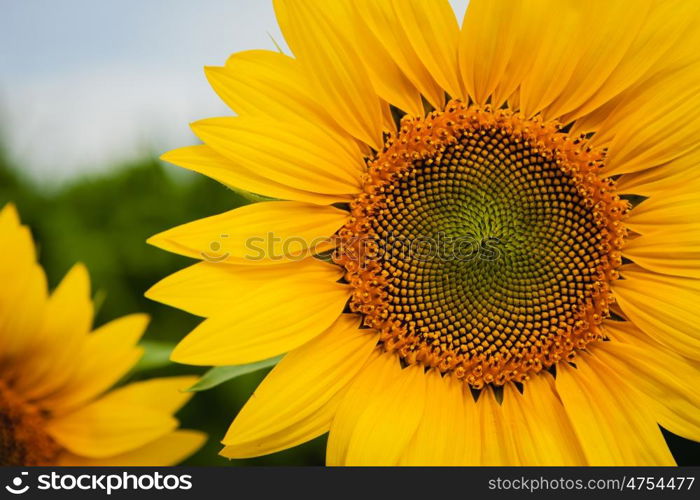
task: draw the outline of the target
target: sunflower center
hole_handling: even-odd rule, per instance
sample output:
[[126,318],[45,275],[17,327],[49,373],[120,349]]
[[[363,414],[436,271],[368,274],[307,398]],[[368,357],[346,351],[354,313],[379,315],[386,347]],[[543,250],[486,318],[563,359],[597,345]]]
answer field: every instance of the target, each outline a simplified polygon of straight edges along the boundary
[[0,380],[0,466],[26,466],[49,465],[54,463],[61,449],[60,446],[45,432],[45,419],[39,410],[29,405],[11,391],[4,383]]
[[520,118],[506,110],[482,110],[454,101],[443,111],[421,118],[403,118],[400,132],[386,141],[384,149],[369,163],[363,193],[352,202],[352,220],[338,233],[340,244],[334,259],[346,268],[346,278],[354,288],[350,309],[363,315],[365,325],[380,331],[382,348],[397,353],[407,364],[420,363],[455,375],[477,389],[488,383],[523,382],[529,375],[571,357],[589,342],[603,338],[599,326],[608,313],[611,298],[607,283],[616,277],[624,231],[619,221],[628,208],[614,193],[612,183],[597,176],[604,155],[585,146],[585,140],[561,133],[558,126]]

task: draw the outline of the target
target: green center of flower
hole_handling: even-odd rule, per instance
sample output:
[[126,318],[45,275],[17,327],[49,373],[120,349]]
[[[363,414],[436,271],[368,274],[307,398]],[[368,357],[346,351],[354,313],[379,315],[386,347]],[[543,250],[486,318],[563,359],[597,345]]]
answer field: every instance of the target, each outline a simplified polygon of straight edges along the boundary
[[336,261],[347,267],[347,279],[355,288],[351,309],[364,315],[365,325],[380,330],[384,348],[398,353],[406,363],[422,363],[456,375],[475,387],[512,380],[523,381],[531,374],[573,355],[574,350],[601,336],[598,326],[608,312],[607,282],[615,277],[611,272],[619,263],[620,228],[615,224],[624,211],[624,204],[612,194],[611,187],[595,175],[603,159],[549,126],[520,119],[506,113],[490,113],[454,103],[447,110],[422,119],[405,120],[400,133],[370,165],[364,192],[353,205],[354,220],[339,234],[349,247],[353,245],[348,235],[364,241],[353,255],[336,254]]

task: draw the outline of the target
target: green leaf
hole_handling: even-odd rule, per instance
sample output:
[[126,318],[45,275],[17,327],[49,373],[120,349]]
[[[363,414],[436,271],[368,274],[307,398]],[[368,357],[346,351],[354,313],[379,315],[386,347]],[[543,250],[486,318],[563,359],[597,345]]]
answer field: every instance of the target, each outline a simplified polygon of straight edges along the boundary
[[274,366],[284,357],[281,354],[280,356],[257,362],[243,365],[225,366],[211,368],[202,376],[198,382],[188,389],[188,391],[197,392],[210,389],[234,378],[257,371]]
[[176,344],[170,342],[156,341],[143,341],[139,345],[144,348],[144,354],[137,364],[134,368],[135,372],[161,368],[171,364],[170,355]]

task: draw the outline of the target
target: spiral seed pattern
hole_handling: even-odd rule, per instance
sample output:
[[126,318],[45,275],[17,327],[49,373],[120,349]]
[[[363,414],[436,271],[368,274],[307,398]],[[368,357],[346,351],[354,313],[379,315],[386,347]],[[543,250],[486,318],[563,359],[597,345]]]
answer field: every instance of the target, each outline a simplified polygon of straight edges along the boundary
[[529,375],[564,359],[571,359],[576,349],[602,337],[598,325],[608,313],[609,281],[616,278],[624,232],[619,221],[626,211],[626,204],[615,195],[612,183],[596,176],[603,162],[602,154],[585,147],[582,138],[572,140],[555,125],[521,119],[506,111],[491,112],[452,102],[444,112],[436,112],[423,119],[404,119],[399,135],[388,140],[385,148],[369,166],[364,193],[353,202],[351,221],[339,233],[341,243],[335,260],[346,268],[346,278],[355,287],[350,309],[363,315],[366,326],[380,330],[383,348],[397,352],[407,364],[420,363],[454,374],[478,389],[486,383],[502,384],[509,380],[524,381]]

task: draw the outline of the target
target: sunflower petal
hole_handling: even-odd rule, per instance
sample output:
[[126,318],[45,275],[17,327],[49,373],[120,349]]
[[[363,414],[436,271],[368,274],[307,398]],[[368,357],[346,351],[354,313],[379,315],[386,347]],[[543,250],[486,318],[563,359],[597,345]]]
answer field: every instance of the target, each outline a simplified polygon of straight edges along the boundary
[[337,282],[342,276],[342,268],[313,258],[307,258],[299,262],[292,262],[283,264],[254,266],[230,264],[219,264],[211,262],[201,262],[170,275],[152,287],[146,294],[148,298],[202,317],[210,317],[228,308],[240,298],[242,289],[246,293],[254,293],[266,283],[275,282],[281,287],[286,287],[299,282],[311,282],[316,281]]
[[[663,202],[670,192],[697,193],[700,189],[700,169],[695,168],[700,162],[700,146],[688,153],[662,165],[636,172],[622,175],[616,183],[616,190],[621,193],[641,195],[651,197],[656,197],[656,202]],[[636,217],[635,212],[641,205],[631,213],[632,218]]]
[[581,352],[576,359],[576,369],[565,363],[559,363],[556,380],[557,390],[580,442],[588,463],[594,466],[606,466],[675,465],[674,460],[653,417],[645,407],[630,396],[636,394],[628,388],[626,382],[614,371],[595,356]]
[[350,295],[350,290],[346,285],[325,281],[310,282],[298,281],[283,287],[274,282],[268,283],[255,292],[244,296],[230,305],[225,314],[205,320],[177,345],[172,354],[172,360],[182,363],[200,365],[229,365],[244,364],[267,359],[294,349],[314,338],[328,327],[340,316]]
[[383,389],[393,380],[401,375],[400,366],[396,357],[392,355],[387,355],[375,349],[365,366],[361,369],[344,394],[331,424],[327,446],[326,463],[330,466],[340,466],[345,464],[349,444],[357,422],[368,402],[378,398]]
[[501,406],[497,401],[493,391],[490,387],[482,390],[476,403],[476,407],[481,435],[480,455],[478,465],[483,466],[513,466],[522,465],[515,440],[515,430],[511,421],[504,412]]
[[585,6],[586,11],[582,18],[585,35],[575,39],[576,44],[584,47],[568,80],[557,96],[544,112],[547,118],[556,118],[570,112],[584,103],[603,85],[625,59],[628,51],[649,17],[652,1],[648,0],[637,1],[634,9],[630,9],[627,0],[594,0]]
[[700,441],[700,416],[696,410],[700,405],[700,389],[697,383],[698,369],[693,363],[652,340],[641,332],[628,333],[624,330],[635,327],[629,322],[625,322],[627,328],[618,327],[613,321],[608,321],[605,328],[617,341],[605,342],[596,344],[594,354],[604,363],[626,380],[649,399],[648,405],[654,408],[660,424],[672,432],[691,440]]
[[[526,13],[530,22],[521,23],[528,29],[528,35],[534,42],[522,45],[514,56],[528,69],[520,84],[519,97],[519,107],[525,116],[531,117],[552,103],[561,93],[573,74],[577,64],[585,50],[583,30],[588,27],[584,19],[586,9],[580,2],[572,1],[557,2],[555,8],[554,2],[547,0],[538,0],[527,3]],[[557,17],[551,15],[551,8],[557,9]]]
[[700,279],[700,225],[695,225],[688,227],[679,227],[675,231],[669,229],[646,234],[627,242],[623,250],[623,256],[632,260],[640,266],[658,273]]
[[48,297],[46,278],[43,271],[36,261],[36,252],[29,228],[21,224],[16,208],[9,202],[0,211],[0,234],[2,238],[3,257],[0,261],[0,283],[15,283],[15,287],[0,287],[0,342],[2,346],[0,357],[4,363],[20,362],[22,354],[38,345],[37,333],[41,326]]
[[700,322],[700,318],[697,306],[697,297],[700,292],[700,280],[659,274],[642,269],[637,266],[624,266],[621,271],[624,279],[613,282],[612,289],[617,302],[625,314],[634,324],[651,337],[682,355],[695,359],[700,361],[700,333],[697,326]]
[[[581,446],[554,387],[554,381],[550,374],[545,372],[529,379],[522,395],[511,383],[504,386],[504,399],[501,409],[505,414],[503,419],[510,422],[515,446],[521,464],[532,466],[576,466],[585,465],[586,461]],[[547,415],[546,421],[542,419],[542,415]]]
[[192,125],[193,130],[202,141],[227,158],[249,170],[253,170],[261,176],[300,190],[332,195],[357,193],[360,189],[360,177],[364,162],[359,150],[353,142],[345,140],[313,125],[299,122],[282,122],[268,118],[236,117],[225,117],[201,120]]
[[146,329],[149,319],[145,314],[132,314],[112,321],[102,326],[87,336],[83,350],[73,361],[77,368],[72,377],[60,391],[48,397],[44,402],[56,414],[66,411],[90,400],[107,390],[129,371],[138,362],[144,350],[136,345]]
[[206,434],[193,430],[177,430],[133,450],[105,458],[92,458],[81,456],[68,452],[63,453],[58,460],[58,466],[91,467],[118,467],[131,466],[160,467],[177,465],[191,455],[203,445],[206,440]]
[[206,67],[205,72],[212,87],[227,105],[240,116],[256,116],[285,121],[305,121],[318,124],[342,134],[342,129],[316,100],[298,61],[282,53],[264,50],[250,50],[233,54],[227,61],[225,67]]
[[[478,105],[485,105],[489,97],[494,95],[493,105],[500,107],[508,96],[515,90],[525,72],[526,67],[522,66],[516,69],[511,61],[516,43],[524,30],[518,30],[518,22],[525,16],[523,0],[515,0],[508,2],[496,2],[481,0],[471,0],[468,5],[465,15],[459,41],[459,58],[461,74],[468,94]],[[498,95],[494,94],[499,83],[506,90]]]
[[357,0],[355,5],[366,25],[393,60],[420,93],[436,108],[440,108],[445,104],[444,89],[438,84],[432,74],[425,66],[413,47],[411,40],[412,33],[406,33],[399,18],[392,0]]
[[634,208],[624,222],[627,227],[640,234],[645,234],[667,230],[672,227],[676,231],[681,228],[687,228],[697,223],[697,215],[700,211],[700,197],[695,190],[677,188],[667,195],[658,195],[650,197]]
[[[399,465],[426,466],[464,465],[464,461],[468,442],[465,415],[465,395],[463,383],[449,376],[443,378],[438,370],[430,370],[426,375],[426,396],[424,414],[413,437],[402,456]],[[471,398],[471,393],[466,396]]]
[[[222,453],[229,458],[240,458],[271,453],[313,438],[328,430],[334,414],[331,410],[337,405],[328,405],[362,367],[376,345],[377,338],[371,331],[358,329],[359,318],[344,314],[320,336],[288,354],[270,373],[260,385],[233,422],[222,442],[226,447]],[[305,429],[290,442],[289,435],[296,432],[300,428]]]
[[332,207],[311,205],[297,202],[272,201],[252,204],[221,214],[182,225],[151,237],[147,242],[162,249],[186,256],[211,262],[228,262],[241,264],[282,263],[302,259],[310,254],[329,249],[328,240],[347,220],[348,212]]
[[322,106],[352,135],[378,150],[382,143],[382,122],[378,96],[374,91],[366,71],[348,41],[344,39],[335,24],[344,22],[342,15],[342,5],[333,2],[312,4],[291,0],[275,0],[274,5],[278,22],[288,44],[307,75]]
[[[647,74],[661,70],[677,62],[677,57],[673,56],[682,46],[694,46],[686,40],[689,30],[694,30],[700,10],[697,2],[682,0],[672,0],[661,2],[652,2],[650,11],[629,47],[602,84],[585,103],[569,114],[566,121],[586,115],[638,83]],[[641,1],[633,13],[631,21],[636,21],[640,14],[648,10],[648,4]],[[615,53],[620,47],[609,44]],[[627,2],[623,2],[625,7],[629,6]],[[601,9],[605,14],[608,9]],[[619,27],[620,32],[625,31]]]
[[90,295],[90,282],[87,270],[82,264],[76,264],[66,275],[49,299],[42,325],[36,334],[37,343],[33,356],[27,359],[28,370],[23,370],[22,376],[16,381],[16,388],[29,400],[36,400],[45,397],[62,388],[78,368],[72,361],[76,354],[82,350],[93,321],[93,307]]
[[458,72],[458,49],[460,28],[453,9],[447,0],[394,0],[394,8],[400,23],[405,33],[409,35],[410,42],[417,55],[425,67],[445,91],[453,97],[462,97],[463,92]]
[[191,399],[194,394],[186,390],[197,381],[197,376],[177,376],[150,379],[129,384],[112,391],[102,398],[102,402],[117,405],[122,404],[126,406],[137,406],[167,414],[174,414]]
[[166,435],[176,429],[178,422],[174,417],[163,412],[137,406],[130,406],[103,400],[99,400],[75,411],[47,422],[46,430],[58,443],[74,454],[92,458],[105,458],[133,450]]
[[421,420],[424,410],[426,394],[426,377],[421,366],[413,365],[402,370],[399,376],[388,382],[378,395],[365,402],[365,406],[355,424],[347,449],[345,464],[351,466],[382,465],[396,465],[410,442]]
[[603,171],[606,176],[635,172],[663,164],[687,154],[700,145],[700,77],[700,62],[655,77],[629,90],[609,107],[603,109],[604,119],[598,127],[602,133],[596,133],[590,141],[593,146],[608,146],[607,160]]
[[324,194],[296,189],[260,175],[255,169],[246,167],[227,158],[206,145],[199,145],[185,147],[170,151],[161,156],[162,160],[186,169],[203,174],[235,190],[241,190],[272,198],[327,205],[339,202],[346,202],[351,199],[349,195],[338,195]]

